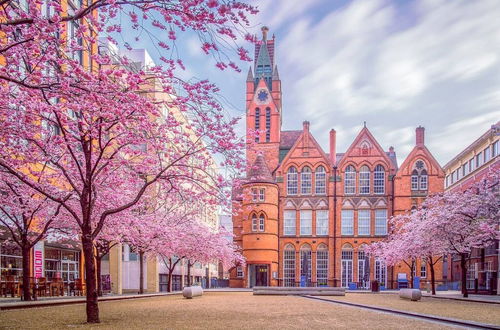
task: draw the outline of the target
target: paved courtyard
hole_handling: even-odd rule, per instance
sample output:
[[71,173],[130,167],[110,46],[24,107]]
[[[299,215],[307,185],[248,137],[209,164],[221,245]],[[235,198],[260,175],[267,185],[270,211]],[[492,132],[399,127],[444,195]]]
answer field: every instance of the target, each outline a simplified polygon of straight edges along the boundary
[[[178,295],[119,301],[100,302],[101,318],[102,323],[98,325],[85,325],[85,308],[83,304],[30,309],[0,311],[0,329],[49,329],[60,328],[139,329],[152,328],[175,329],[246,329],[251,328],[274,329],[305,329],[345,328],[358,329],[362,328],[381,329],[440,329],[447,328],[442,324],[429,322],[351,307],[332,304],[327,302],[311,300],[303,297],[283,296],[254,296],[248,292],[211,292],[198,299],[187,300]],[[374,299],[380,301],[387,301],[393,295],[378,295],[364,294],[364,300]],[[498,306],[481,304],[488,313],[498,313]],[[444,308],[451,302],[438,300],[435,307]],[[464,314],[470,303],[463,303],[459,306]],[[346,298],[353,299],[359,295],[350,295]],[[426,300],[422,305],[428,304]]]

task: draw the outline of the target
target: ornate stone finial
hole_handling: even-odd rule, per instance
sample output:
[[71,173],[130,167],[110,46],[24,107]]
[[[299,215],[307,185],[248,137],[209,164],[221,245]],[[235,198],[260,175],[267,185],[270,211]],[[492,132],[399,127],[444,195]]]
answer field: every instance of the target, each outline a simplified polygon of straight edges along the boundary
[[262,34],[262,40],[265,41],[267,40],[267,34],[269,30],[270,29],[266,26],[264,26],[261,28]]

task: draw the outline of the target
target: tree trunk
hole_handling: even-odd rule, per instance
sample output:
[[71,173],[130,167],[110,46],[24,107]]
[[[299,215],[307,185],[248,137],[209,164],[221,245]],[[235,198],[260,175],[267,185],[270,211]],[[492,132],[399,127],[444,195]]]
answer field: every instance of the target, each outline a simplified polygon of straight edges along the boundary
[[465,253],[461,253],[461,258],[460,262],[461,268],[461,282],[462,280],[461,290],[464,298],[468,297],[467,287],[466,286],[467,277],[466,270],[466,255]]
[[431,281],[432,295],[436,295],[435,284],[435,276],[434,263],[433,263],[431,258],[429,258],[429,264],[431,275]]
[[167,287],[167,292],[172,292],[173,286],[172,282],[173,276],[173,271],[174,270],[170,269],[168,274]]
[[139,287],[139,294],[143,294],[144,292],[144,252],[140,251],[139,254],[139,261],[140,271],[139,282],[140,280]]
[[96,271],[95,260],[94,247],[91,236],[90,232],[90,228],[86,228],[82,229],[82,245],[84,256],[85,267],[86,287],[86,305],[87,323],[100,323],[99,315],[98,300],[98,295],[96,282]]
[[32,300],[30,288],[30,272],[31,260],[30,247],[28,246],[23,246],[22,249],[22,253],[23,275],[23,293],[21,298],[26,301],[30,301]]
[[188,278],[187,285],[187,286],[191,286],[191,263],[188,259],[188,261],[187,268],[188,266],[187,273]]
[[101,272],[102,266],[101,268],[102,262],[102,256],[98,255],[96,257],[97,281],[97,288],[98,296],[101,297],[103,296],[102,285],[101,276]]

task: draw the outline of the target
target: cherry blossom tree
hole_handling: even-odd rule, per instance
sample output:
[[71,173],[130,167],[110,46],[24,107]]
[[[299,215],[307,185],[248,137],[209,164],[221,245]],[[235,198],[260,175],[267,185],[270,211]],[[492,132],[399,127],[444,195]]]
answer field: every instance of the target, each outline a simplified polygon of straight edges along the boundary
[[[237,35],[253,40],[240,30],[247,23],[246,14],[256,12],[251,6],[233,1],[115,0],[95,0],[76,8],[64,9],[58,0],[28,1],[26,8],[19,1],[5,0],[0,2],[0,55],[2,59],[0,71],[0,117],[3,124],[0,128],[0,168],[4,177],[25,187],[58,207],[62,222],[75,222],[82,245],[87,293],[87,322],[99,323],[94,246],[96,240],[110,218],[129,211],[154,189],[179,194],[188,186],[201,204],[216,205],[228,197],[224,191],[227,181],[206,169],[214,166],[208,153],[217,154],[222,166],[243,167],[240,149],[245,145],[233,130],[236,120],[226,117],[221,104],[213,97],[219,90],[208,81],[184,82],[176,77],[176,69],[185,67],[174,43],[185,30],[198,34],[202,43],[201,50],[215,58],[219,68],[238,67],[220,50],[226,45],[234,44]],[[115,17],[124,12],[139,35],[168,35],[168,40],[156,40],[159,48],[171,55],[161,57],[162,65],[135,72],[127,69],[129,61],[119,57],[117,66],[111,65],[116,59],[96,52],[99,37],[106,35],[111,42],[115,42],[112,35],[122,30]],[[240,59],[249,60],[244,48],[228,47],[237,51]],[[156,99],[149,96],[164,92],[168,97]],[[190,122],[179,120],[179,113]],[[51,169],[42,173],[41,166]]]
[[8,178],[3,178],[0,174],[0,223],[8,234],[8,242],[15,244],[21,250],[23,270],[23,293],[21,298],[27,301],[31,301],[30,280],[30,273],[29,271],[32,260],[30,251],[38,242],[44,239],[51,234],[56,235],[58,230],[54,225],[54,219],[56,219],[61,209],[61,205],[54,203],[45,196],[41,196],[34,190]]

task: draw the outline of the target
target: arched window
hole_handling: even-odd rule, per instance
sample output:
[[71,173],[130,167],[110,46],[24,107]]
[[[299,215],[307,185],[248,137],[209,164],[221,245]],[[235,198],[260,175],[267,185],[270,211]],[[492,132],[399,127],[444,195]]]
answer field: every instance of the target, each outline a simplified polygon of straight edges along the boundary
[[[258,131],[260,130],[260,108],[256,108],[255,111],[255,130]],[[256,132],[257,136],[255,138],[255,142],[259,142],[259,137],[260,133],[258,132]]]
[[287,194],[290,195],[296,195],[298,192],[298,174],[296,168],[292,166],[288,169],[287,176]]
[[326,172],[324,167],[322,166],[318,166],[320,167],[316,168],[315,175],[315,193],[318,194],[326,194]]
[[269,107],[267,107],[266,110],[266,142],[269,142],[270,140],[270,136],[271,118],[271,111]]
[[345,171],[344,190],[345,194],[353,194],[355,193],[356,181],[356,173],[355,169],[352,165],[348,165]]
[[385,170],[383,166],[378,164],[375,168],[374,175],[374,193],[377,194],[384,194],[385,190]]
[[288,287],[292,287],[295,286],[295,249],[293,245],[291,244],[287,244],[284,249],[284,263],[283,272],[284,286]]
[[364,246],[360,246],[357,253],[358,259],[358,283],[361,288],[369,288],[370,281],[369,270],[370,266],[369,261],[369,256],[365,253],[364,248]]
[[307,166],[306,166],[302,168],[301,175],[301,194],[311,194],[312,180],[312,176],[311,169]]
[[418,190],[418,172],[416,169],[412,171],[411,180],[411,190]]
[[370,169],[366,165],[361,167],[359,175],[359,193],[362,194],[369,194],[370,192]]
[[301,277],[304,276],[306,277],[306,286],[310,286],[311,280],[311,272],[312,262],[311,253],[311,249],[310,245],[306,244],[304,244],[300,249],[300,273]]
[[252,231],[254,232],[258,231],[258,222],[257,217],[254,213],[252,216]]
[[261,214],[259,218],[259,231],[263,232],[265,228],[265,218],[263,214]]
[[348,287],[349,283],[353,282],[353,250],[351,245],[347,244],[342,247],[341,254],[341,286],[344,287]]
[[328,284],[328,277],[327,279],[328,271],[328,249],[326,245],[324,244],[320,244],[317,249],[316,258],[317,263],[316,266],[317,270],[316,268],[317,285],[320,286],[327,286]]
[[420,174],[419,179],[419,190],[427,190],[428,184],[428,178],[427,171],[424,169],[423,169]]
[[414,168],[412,172],[411,181],[411,190],[426,191],[428,188],[428,175],[425,164],[422,160],[417,160],[414,165]]

